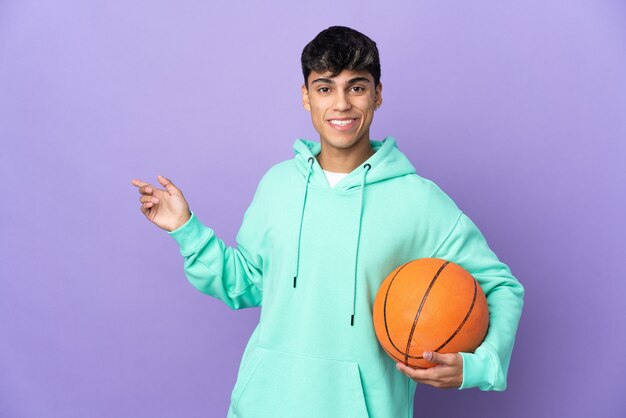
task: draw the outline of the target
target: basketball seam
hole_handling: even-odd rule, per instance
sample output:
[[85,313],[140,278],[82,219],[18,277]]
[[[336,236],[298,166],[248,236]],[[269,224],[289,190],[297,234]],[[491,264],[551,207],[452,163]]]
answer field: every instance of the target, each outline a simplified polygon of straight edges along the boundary
[[405,364],[409,365],[408,364],[410,346],[417,323],[420,315],[431,290],[440,274],[449,263],[449,261],[445,261],[439,269],[431,281],[423,297],[415,317],[407,342],[406,350],[404,354],[405,356]]
[[384,301],[383,308],[383,320],[387,337],[392,346],[400,353],[403,355],[407,355],[395,345],[391,338],[388,327],[386,314],[387,308],[387,301],[391,286],[392,286],[393,282],[397,276],[402,270],[406,266],[411,262],[407,262],[399,268],[392,278],[387,288]]
[[477,286],[476,281],[477,280],[473,279],[474,287],[474,293],[473,297],[472,302],[465,317],[455,332],[439,347],[434,351],[438,351],[445,347],[460,331],[461,330],[471,314],[474,308],[477,296]]

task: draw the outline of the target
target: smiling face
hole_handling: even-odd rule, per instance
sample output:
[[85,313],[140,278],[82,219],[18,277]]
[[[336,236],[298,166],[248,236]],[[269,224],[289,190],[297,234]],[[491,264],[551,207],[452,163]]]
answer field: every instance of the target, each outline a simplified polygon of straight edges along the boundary
[[311,114],[314,127],[319,134],[322,147],[328,146],[332,148],[345,150],[360,145],[365,141],[369,145],[369,131],[374,115],[374,111],[382,102],[382,84],[374,85],[374,79],[368,71],[362,70],[344,70],[333,78],[331,72],[320,73],[313,71],[308,76],[307,85],[302,85],[302,93],[303,105]]

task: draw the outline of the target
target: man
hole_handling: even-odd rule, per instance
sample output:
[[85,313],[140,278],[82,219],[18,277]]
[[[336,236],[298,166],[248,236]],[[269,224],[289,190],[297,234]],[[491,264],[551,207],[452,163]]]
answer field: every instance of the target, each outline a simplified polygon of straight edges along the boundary
[[[416,382],[444,387],[504,390],[509,361],[523,302],[523,288],[489,248],[479,230],[435,184],[417,175],[413,166],[399,150],[391,136],[381,141],[370,140],[369,131],[376,109],[382,105],[382,88],[377,45],[365,35],[346,27],[332,27],[320,33],[302,52],[303,75],[302,100],[320,137],[319,143],[300,139],[294,143],[295,158],[277,164],[263,176],[237,236],[237,248],[228,247],[190,211],[181,191],[164,177],[157,177],[165,191],[139,180],[133,180],[141,195],[142,211],[150,221],[167,230],[179,243],[188,279],[198,289],[221,300],[234,309],[262,305],[260,320],[244,352],[228,415],[241,418],[324,417],[366,417],[381,418],[412,417]],[[490,328],[483,344],[473,353],[423,353],[426,358],[439,364],[435,368],[414,370],[391,360],[378,345],[372,323],[372,304],[381,281],[398,265],[423,257],[439,257],[461,265],[476,277],[487,297],[490,311]]]

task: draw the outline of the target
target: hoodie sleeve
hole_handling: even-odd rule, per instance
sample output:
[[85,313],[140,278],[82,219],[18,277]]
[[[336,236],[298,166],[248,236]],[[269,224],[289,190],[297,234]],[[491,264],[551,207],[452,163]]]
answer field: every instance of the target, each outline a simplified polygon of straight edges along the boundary
[[454,226],[432,257],[441,258],[458,264],[470,272],[480,285],[486,296],[489,308],[490,322],[487,334],[482,344],[472,353],[460,353],[463,359],[463,381],[460,389],[477,387],[483,390],[491,390],[502,391],[506,389],[507,373],[523,304],[524,288],[512,274],[508,266],[501,262],[489,247],[485,239],[474,223],[465,214],[460,213]]
[[168,232],[179,244],[181,254],[184,258],[184,268],[186,276],[192,285],[202,292],[223,301],[226,305],[233,309],[239,309],[248,307],[261,306],[262,300],[262,258],[261,253],[264,234],[262,230],[263,221],[258,196],[258,189],[252,203],[246,212],[241,226],[236,238],[237,248],[230,247],[217,237],[212,229],[202,224],[193,212],[189,220],[184,224],[175,230]]

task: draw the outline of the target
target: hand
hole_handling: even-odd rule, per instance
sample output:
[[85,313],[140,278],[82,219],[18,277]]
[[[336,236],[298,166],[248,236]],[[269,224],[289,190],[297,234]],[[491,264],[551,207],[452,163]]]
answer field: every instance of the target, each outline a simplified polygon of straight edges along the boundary
[[188,221],[191,216],[188,205],[182,193],[171,181],[166,178],[161,176],[157,176],[157,180],[166,190],[156,188],[151,185],[140,180],[134,179],[130,182],[135,186],[139,188],[138,190],[141,195],[139,200],[142,204],[140,208],[141,212],[152,222],[159,227],[168,231],[173,231]]
[[425,360],[431,361],[437,363],[437,365],[428,369],[420,368],[414,369],[401,363],[396,363],[397,369],[413,380],[417,382],[430,385],[439,388],[458,388],[462,385],[463,377],[463,363],[462,356],[458,353],[451,353],[445,354],[434,352],[424,352],[423,356]]

